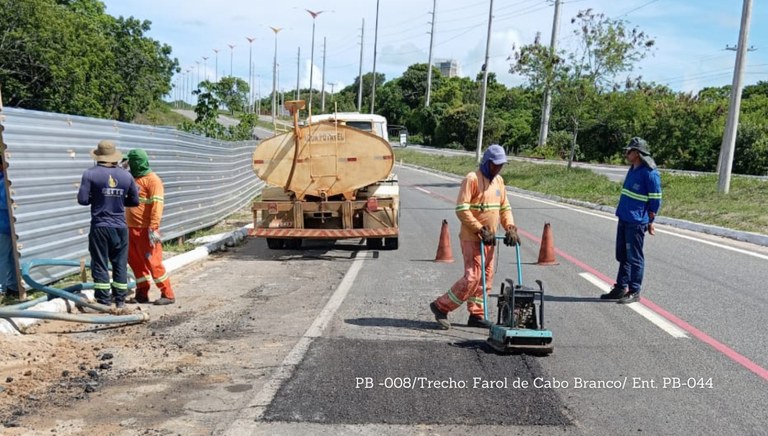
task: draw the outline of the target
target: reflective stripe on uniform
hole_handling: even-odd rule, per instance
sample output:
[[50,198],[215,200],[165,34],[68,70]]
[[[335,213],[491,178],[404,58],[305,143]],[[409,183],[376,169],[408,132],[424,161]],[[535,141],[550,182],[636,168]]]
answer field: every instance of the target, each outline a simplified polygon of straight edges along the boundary
[[161,283],[169,278],[167,273],[162,276],[158,278],[154,279],[154,283],[157,284]]
[[94,289],[99,290],[111,290],[110,283],[95,283],[94,285]]
[[470,205],[468,203],[464,203],[456,206],[455,210],[458,211],[463,211],[468,210],[470,209]]
[[641,194],[635,193],[625,188],[626,189],[622,189],[621,194],[633,199],[644,202],[647,202],[649,197]]
[[651,199],[656,199],[661,200],[662,198],[662,193],[658,193],[652,192],[654,193],[648,193],[648,198]]
[[143,276],[139,278],[138,278],[135,280],[136,284],[144,283],[150,280],[152,278],[149,276]]
[[501,206],[499,203],[491,204],[492,203],[488,203],[484,204],[472,204],[469,209],[482,211],[489,210],[499,210]]
[[160,196],[153,196],[149,198],[141,197],[139,197],[139,202],[145,204],[149,204],[157,202],[162,203],[164,202],[164,197]]
[[483,300],[480,296],[480,298],[476,297],[471,297],[467,300],[470,302],[478,305],[483,306]]
[[447,294],[448,296],[455,304],[460,305],[464,302],[457,297],[456,297],[452,290],[449,290]]
[[111,286],[117,289],[126,290],[128,289],[127,283],[122,283],[112,282]]

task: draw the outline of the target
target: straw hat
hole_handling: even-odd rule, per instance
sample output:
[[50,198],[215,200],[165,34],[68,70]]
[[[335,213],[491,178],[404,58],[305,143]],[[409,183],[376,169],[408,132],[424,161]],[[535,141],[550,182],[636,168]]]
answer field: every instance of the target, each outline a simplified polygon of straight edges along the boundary
[[93,159],[98,162],[116,163],[121,161],[122,157],[122,153],[118,150],[114,142],[107,140],[103,140],[98,143],[97,149],[91,151],[90,154]]

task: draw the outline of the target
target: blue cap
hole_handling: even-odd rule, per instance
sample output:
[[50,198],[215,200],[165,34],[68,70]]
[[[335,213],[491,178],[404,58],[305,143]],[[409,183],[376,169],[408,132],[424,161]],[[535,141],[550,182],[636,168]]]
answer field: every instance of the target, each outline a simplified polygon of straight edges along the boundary
[[506,164],[508,162],[506,154],[504,148],[497,144],[491,144],[486,150],[483,155],[482,162],[483,163],[490,161],[495,164],[498,165]]

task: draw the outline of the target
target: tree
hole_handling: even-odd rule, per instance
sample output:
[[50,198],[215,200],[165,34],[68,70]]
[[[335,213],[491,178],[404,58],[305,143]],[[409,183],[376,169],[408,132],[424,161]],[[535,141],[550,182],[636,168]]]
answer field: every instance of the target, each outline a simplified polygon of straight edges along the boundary
[[224,76],[213,87],[212,91],[221,102],[226,106],[232,115],[237,111],[242,111],[245,107],[247,103],[250,90],[248,83],[241,78],[229,76]]
[[[628,29],[625,21],[608,18],[603,14],[598,14],[589,9],[579,12],[570,22],[576,27],[573,32],[579,41],[576,49],[569,53],[563,51],[553,54],[537,40],[532,44],[521,48],[516,54],[510,72],[524,75],[534,89],[541,90],[546,85],[551,84],[555,93],[556,103],[560,105],[571,126],[572,140],[568,163],[569,169],[574,158],[579,130],[591,121],[589,108],[594,104],[596,97],[604,92],[617,91],[621,85],[616,81],[618,74],[632,71],[633,65],[644,57],[654,44],[653,40],[637,28]],[[631,88],[638,79],[627,78],[624,82],[625,88]]]
[[146,110],[152,102],[160,100],[170,89],[170,80],[178,61],[170,58],[171,48],[143,35],[150,29],[150,22],[122,18],[118,19],[106,14],[104,3],[94,0],[0,0],[0,81],[3,85],[3,99],[8,106],[130,121],[136,113]]

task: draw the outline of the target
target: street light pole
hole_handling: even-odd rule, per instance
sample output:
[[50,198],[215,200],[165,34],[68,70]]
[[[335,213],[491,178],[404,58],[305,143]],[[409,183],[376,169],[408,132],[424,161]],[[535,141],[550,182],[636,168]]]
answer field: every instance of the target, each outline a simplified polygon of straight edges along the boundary
[[277,114],[276,105],[277,96],[276,98],[277,82],[277,35],[282,28],[270,27],[274,34],[274,46],[273,69],[272,92],[272,104],[271,113],[273,121]]
[[253,95],[252,72],[252,42],[257,38],[246,37],[246,39],[249,43],[249,109],[252,114],[253,110],[253,102],[251,96]]
[[202,58],[204,62],[204,78],[203,80],[207,81],[208,78],[207,73],[207,59],[210,57],[204,57],[206,56],[202,57]]
[[478,163],[480,162],[483,137],[484,123],[486,105],[489,58],[489,52],[491,37],[491,28],[493,13],[493,0],[490,0],[489,17],[488,23],[486,47],[485,54],[485,58],[483,66],[483,80],[481,98],[480,117],[476,153],[476,159]]
[[220,50],[218,49],[213,49],[213,50],[215,54],[215,82],[218,82],[218,54]]
[[321,112],[325,114],[325,76],[326,54],[326,37],[324,37],[323,44],[323,62],[322,71],[321,102]]
[[299,100],[300,96],[300,56],[301,51],[299,46],[298,48],[297,61],[297,78],[296,87],[295,100]]
[[310,117],[312,114],[313,86],[314,55],[315,27],[316,21],[316,17],[324,11],[312,11],[307,9],[306,11],[312,16],[312,31],[311,54],[310,70],[309,87],[309,94],[308,113]]
[[230,62],[230,77],[233,77],[233,52],[236,45],[232,44],[228,44],[228,47],[229,45],[231,51]]

